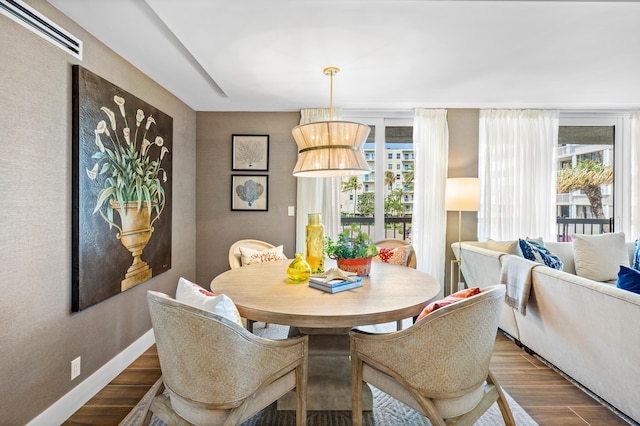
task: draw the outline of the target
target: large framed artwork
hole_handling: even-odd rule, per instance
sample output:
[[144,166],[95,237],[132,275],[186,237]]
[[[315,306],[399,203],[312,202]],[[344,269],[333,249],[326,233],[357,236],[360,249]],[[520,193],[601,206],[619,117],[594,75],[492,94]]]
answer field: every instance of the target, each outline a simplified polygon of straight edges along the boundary
[[80,311],[139,284],[171,268],[172,182],[172,150],[173,122],[171,117],[151,105],[80,66],[74,65],[73,69],[72,178],[72,311]]
[[268,171],[269,151],[269,135],[238,135],[234,134],[232,137],[232,171]]
[[231,211],[268,211],[268,175],[232,175],[231,194]]

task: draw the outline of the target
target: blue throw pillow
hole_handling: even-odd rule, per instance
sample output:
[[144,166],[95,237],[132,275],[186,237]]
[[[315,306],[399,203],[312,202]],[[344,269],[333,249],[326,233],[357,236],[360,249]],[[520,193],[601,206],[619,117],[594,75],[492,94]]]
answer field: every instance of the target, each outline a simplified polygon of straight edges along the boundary
[[640,294],[640,271],[635,269],[620,265],[620,269],[618,275],[616,287],[630,291],[635,293]]
[[636,239],[634,245],[635,248],[634,253],[634,259],[633,263],[632,268],[636,270],[640,270],[640,239]]
[[545,265],[554,269],[563,270],[563,264],[559,257],[553,253],[543,245],[543,243],[533,240],[527,240],[519,239],[519,247],[522,253],[523,257],[529,260],[544,264]]

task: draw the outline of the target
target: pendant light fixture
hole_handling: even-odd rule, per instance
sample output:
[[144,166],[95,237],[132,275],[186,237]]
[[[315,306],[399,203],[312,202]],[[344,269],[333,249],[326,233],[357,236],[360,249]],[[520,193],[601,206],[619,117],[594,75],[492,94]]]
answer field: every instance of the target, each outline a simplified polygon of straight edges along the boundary
[[299,156],[293,172],[294,177],[328,177],[362,175],[369,173],[370,169],[365,159],[362,149],[370,131],[369,126],[358,123],[345,121],[334,121],[332,103],[333,77],[340,69],[336,67],[328,67],[323,70],[324,74],[330,76],[330,110],[329,121],[312,122],[294,127],[292,133],[299,150]]

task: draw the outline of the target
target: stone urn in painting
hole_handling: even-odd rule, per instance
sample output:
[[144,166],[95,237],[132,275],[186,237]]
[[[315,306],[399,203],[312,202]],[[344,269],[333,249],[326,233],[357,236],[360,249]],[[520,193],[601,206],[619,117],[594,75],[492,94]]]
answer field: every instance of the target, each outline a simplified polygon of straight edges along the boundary
[[152,277],[152,270],[146,262],[142,260],[142,253],[153,233],[152,223],[160,216],[156,215],[152,220],[151,215],[155,212],[154,205],[149,206],[145,201],[139,207],[138,202],[125,202],[123,207],[116,201],[111,201],[111,208],[118,213],[120,219],[121,227],[112,222],[111,225],[117,228],[119,232],[116,236],[133,257],[132,263],[127,270],[124,278],[121,282],[121,292],[149,279]]
[[113,228],[118,229],[114,236],[119,239],[124,249],[128,250],[133,258],[131,266],[123,274],[121,285],[121,292],[152,278],[152,270],[142,258],[143,252],[153,234],[153,223],[161,217],[165,204],[165,193],[162,184],[167,181],[167,174],[161,163],[168,151],[161,136],[151,136],[155,119],[150,115],[146,117],[144,111],[139,108],[134,116],[127,120],[124,97],[114,96],[114,109],[120,112],[122,127],[118,126],[116,113],[104,105],[100,110],[107,120],[99,121],[94,131],[96,151],[91,158],[95,161],[93,167],[85,169],[89,179],[102,182],[103,186],[98,194],[93,214],[99,213],[109,226],[109,232],[113,235]]

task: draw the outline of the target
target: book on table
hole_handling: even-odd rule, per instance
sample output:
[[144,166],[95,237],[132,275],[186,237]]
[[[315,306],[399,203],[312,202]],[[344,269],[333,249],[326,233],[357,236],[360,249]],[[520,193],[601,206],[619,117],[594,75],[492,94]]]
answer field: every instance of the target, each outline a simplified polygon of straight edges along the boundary
[[355,288],[362,286],[362,277],[358,276],[353,276],[354,281],[345,280],[341,279],[334,279],[326,282],[320,278],[315,278],[311,277],[309,280],[309,286],[317,289],[332,293],[335,293]]

